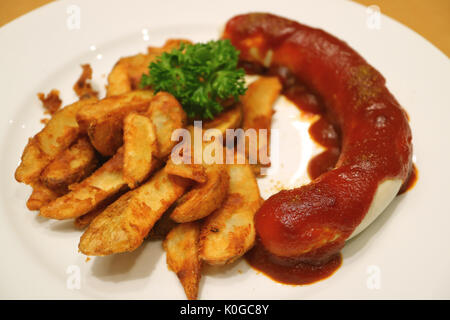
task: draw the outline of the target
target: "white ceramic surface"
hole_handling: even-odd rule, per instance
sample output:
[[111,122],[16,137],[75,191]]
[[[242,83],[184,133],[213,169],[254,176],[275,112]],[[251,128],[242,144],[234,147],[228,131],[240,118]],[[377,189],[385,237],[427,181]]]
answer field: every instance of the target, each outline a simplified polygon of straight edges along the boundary
[[[381,15],[379,29],[374,28],[374,18],[366,8],[348,1],[234,1],[94,1],[57,1],[31,12],[0,29],[0,86],[1,90],[0,129],[0,298],[116,299],[121,298],[150,299],[185,299],[184,293],[175,275],[167,269],[160,242],[147,242],[135,252],[85,261],[86,257],[77,252],[80,231],[75,230],[71,221],[48,221],[27,210],[25,203],[32,189],[16,182],[13,175],[27,140],[41,128],[42,109],[35,93],[59,89],[64,103],[68,104],[76,99],[71,87],[81,72],[80,63],[90,63],[94,71],[93,85],[103,93],[107,74],[120,56],[144,51],[147,45],[161,45],[166,38],[183,37],[198,41],[217,38],[220,28],[232,15],[253,11],[266,11],[282,15],[325,30],[346,41],[385,76],[389,88],[408,112],[412,126],[415,159],[419,172],[419,182],[410,192],[396,198],[380,217],[366,230],[347,244],[343,251],[344,261],[340,269],[329,279],[307,286],[290,286],[277,283],[251,269],[244,261],[222,268],[205,268],[199,299],[345,299],[450,298],[450,205],[447,197],[450,190],[448,127],[450,116],[450,64],[448,58],[419,35],[385,16]],[[280,170],[271,169],[260,184],[263,195],[267,196],[281,185],[292,186],[307,182],[304,165],[317,148],[307,135],[307,124],[295,108],[280,98],[273,125],[280,137]],[[78,270],[81,281],[79,289],[73,287]]]

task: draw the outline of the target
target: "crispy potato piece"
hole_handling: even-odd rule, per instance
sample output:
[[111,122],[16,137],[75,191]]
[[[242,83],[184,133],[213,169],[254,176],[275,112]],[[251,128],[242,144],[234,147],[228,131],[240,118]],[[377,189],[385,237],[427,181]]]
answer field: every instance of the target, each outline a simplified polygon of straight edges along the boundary
[[199,224],[195,222],[179,224],[171,230],[163,243],[163,246],[166,252],[166,259],[169,269],[176,273],[184,289],[186,295],[189,300],[193,300],[197,299],[200,280],[201,278],[201,261],[198,256],[199,244],[199,235],[200,231]]
[[166,211],[159,220],[158,220],[150,231],[146,239],[153,240],[164,240],[169,232],[179,223],[174,222],[170,217],[170,215],[173,210],[173,204],[172,207],[167,210]]
[[105,156],[112,156],[123,143],[123,121],[127,114],[134,112],[142,112],[147,110],[154,95],[152,91],[146,90],[139,90],[123,94],[124,95],[115,96],[103,99],[94,104],[89,108],[85,108],[78,113],[76,117],[79,125],[88,133],[91,142],[95,149]]
[[170,206],[174,202],[183,194],[190,184],[190,180],[170,175],[163,169],[158,172],[147,182],[138,188],[126,193],[108,207],[98,216],[94,219],[80,239],[79,248],[81,252],[87,255],[102,256],[122,252],[133,251],[140,245],[155,223]]
[[158,92],[152,101],[147,113],[148,116],[151,120],[155,127],[158,147],[158,153],[156,156],[160,158],[164,158],[168,155],[177,142],[172,140],[171,138],[174,131],[185,126],[187,120],[187,116],[179,102],[170,94],[166,92]]
[[123,94],[139,88],[139,83],[143,74],[148,74],[148,65],[164,52],[166,52],[178,47],[182,42],[189,43],[190,41],[173,39],[166,42],[164,46],[159,48],[155,47],[149,47],[146,54],[139,54],[132,56],[122,58],[117,62],[108,76],[107,97]]
[[207,181],[203,183],[198,183],[187,193],[180,199],[170,217],[176,222],[181,223],[194,221],[205,217],[221,206],[227,194],[229,183],[229,176],[225,165],[214,164],[206,166]]
[[56,112],[46,125],[40,132],[30,139],[22,155],[22,161],[15,173],[16,180],[27,184],[31,184],[37,181],[43,169],[63,151],[71,145],[78,137],[80,133],[80,129],[76,120],[76,114],[82,109],[98,100],[94,98],[83,100],[67,106]]
[[101,202],[99,205],[87,213],[81,216],[77,217],[74,221],[74,226],[79,229],[83,229],[87,227],[99,214],[105,210],[107,206],[108,206],[118,199],[123,193],[119,192]]
[[93,97],[97,98],[98,96],[98,92],[93,89],[91,85],[92,73],[92,69],[90,65],[91,64],[84,64],[80,66],[82,67],[82,73],[79,78],[76,82],[73,87],[73,89],[79,98],[80,100],[87,99]]
[[32,193],[29,198],[26,204],[29,210],[39,210],[43,206],[49,203],[60,196],[61,194],[60,192],[50,189],[40,182],[32,184],[33,189]]
[[[214,129],[218,129],[225,139],[226,129],[234,129],[239,127],[242,121],[242,106],[239,104],[234,107],[229,109],[228,109],[217,116],[214,120],[208,121],[203,123],[203,130]],[[211,135],[209,135],[205,132],[204,135],[206,139],[210,139]]]
[[69,148],[64,151],[44,169],[40,178],[43,183],[50,188],[55,189],[66,189],[69,185],[82,180],[92,173],[95,169],[98,163],[98,159],[94,149],[86,137],[81,137]]
[[[246,93],[241,99],[243,107],[243,130],[255,129],[257,134],[257,149],[258,153],[256,160],[260,163],[267,165],[270,163],[262,163],[260,154],[269,155],[269,146],[270,128],[273,111],[272,107],[276,99],[279,97],[282,87],[281,83],[277,77],[261,77],[249,86]],[[261,128],[267,130],[267,139],[260,139],[258,132]],[[249,146],[247,140],[246,147],[246,155],[249,156]]]
[[124,57],[117,62],[108,76],[108,80],[107,91],[106,96],[109,97],[126,93],[132,91],[131,81],[128,75],[128,63],[126,63]]
[[158,144],[157,146],[155,129],[152,122],[148,117],[134,113],[130,113],[124,120],[124,165],[123,172],[124,178],[130,188],[133,189],[147,177],[150,172],[152,159],[152,155],[157,153]]
[[95,209],[79,217],[74,220],[74,226],[78,229],[83,229],[87,227],[87,226],[106,208],[102,206],[100,207]]
[[118,192],[126,186],[122,173],[123,163],[123,150],[121,147],[115,155],[98,169],[90,176],[78,184],[71,186],[72,191],[61,197],[56,199],[47,205],[42,207],[40,211],[40,215],[46,217],[60,220],[65,219],[76,218],[92,210],[104,200]]
[[170,157],[166,165],[166,169],[168,173],[174,175],[193,180],[197,182],[202,183],[206,182],[208,179],[205,168],[202,164],[183,164],[185,163],[175,164]]
[[[41,209],[41,215],[49,218],[58,219],[63,219],[76,218],[89,212],[97,207],[101,202],[122,190],[127,189],[127,185],[123,175],[123,165],[124,151],[122,146],[114,156],[87,178],[73,187],[71,192],[53,201]],[[165,131],[167,127],[178,129],[183,125],[186,116],[183,110],[174,97],[161,94],[164,98],[157,99],[156,107],[158,111],[151,114],[150,117],[154,116],[160,120],[160,126],[155,126],[156,134],[157,138],[163,135],[157,130]],[[152,157],[150,173],[161,167],[162,161],[155,157]],[[170,153],[171,149],[165,148],[166,154],[162,154],[160,149],[160,156],[165,157]],[[162,115],[165,111],[169,115]]]
[[45,110],[45,114],[49,114],[52,115],[57,112],[60,108],[62,104],[62,101],[59,96],[60,92],[56,89],[52,89],[47,95],[41,92],[37,94],[37,95],[39,99],[42,103],[43,107]]
[[[217,129],[222,135],[224,138],[227,129],[234,129],[240,126],[242,118],[242,109],[240,105],[234,107],[225,111],[216,117],[214,120],[203,123],[204,137],[206,140],[210,140],[217,132],[213,132],[207,133],[206,130],[211,129]],[[190,179],[200,183],[206,182],[207,178],[206,172],[203,164],[189,163],[174,163],[171,157],[169,159],[166,166],[166,170],[171,174]],[[193,126],[189,126],[187,129],[191,134],[192,137],[194,131]],[[192,156],[192,149],[191,154]]]
[[251,168],[248,164],[240,165],[234,164],[226,166],[230,177],[230,181],[228,194],[222,206],[206,218],[201,228],[200,241],[200,249],[199,254],[201,259],[212,265],[220,265],[233,262],[240,257],[253,246],[255,239],[254,215],[259,208],[261,203],[258,186],[254,175]]
[[[104,201],[109,198],[122,191],[127,189],[127,185],[123,177],[123,150],[121,147],[115,155],[98,169],[90,176],[81,182],[70,187],[71,191],[63,196],[54,200],[47,205],[41,208],[40,215],[49,218],[61,220],[66,219],[76,218],[89,212],[94,209]],[[151,171],[153,172],[160,167],[162,163],[157,159],[153,159]]]

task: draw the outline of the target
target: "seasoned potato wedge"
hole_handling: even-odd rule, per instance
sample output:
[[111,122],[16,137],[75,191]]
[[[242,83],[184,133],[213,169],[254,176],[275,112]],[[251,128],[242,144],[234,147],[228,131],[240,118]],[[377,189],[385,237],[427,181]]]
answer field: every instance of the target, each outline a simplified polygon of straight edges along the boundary
[[[66,219],[76,218],[89,212],[94,209],[106,199],[128,188],[123,177],[123,150],[121,147],[115,155],[89,177],[72,187],[70,192],[63,196],[56,199],[47,205],[41,208],[40,215],[49,218],[61,220]],[[161,167],[161,161],[155,158],[152,162],[151,170],[152,172]]]
[[193,180],[197,182],[202,183],[206,182],[208,178],[206,172],[205,167],[201,164],[183,164],[185,163],[175,164],[170,157],[166,165],[166,169],[168,173],[174,175]]
[[169,232],[179,223],[174,222],[170,217],[172,210],[173,204],[172,207],[167,210],[155,224],[151,230],[146,238],[146,239],[153,240],[164,240]]
[[149,47],[146,54],[139,54],[132,56],[122,58],[117,62],[108,76],[107,97],[123,94],[139,88],[139,83],[142,75],[148,73],[149,64],[164,52],[166,52],[178,47],[183,42],[189,43],[190,41],[173,39],[174,40],[168,40],[163,47]]
[[177,142],[172,140],[171,138],[174,131],[185,126],[187,120],[187,116],[179,102],[170,94],[166,92],[160,92],[155,95],[147,112],[147,115],[151,120],[155,128],[158,147],[158,152],[157,157],[164,158],[169,154]]
[[201,261],[198,256],[199,244],[199,235],[200,231],[199,224],[195,222],[180,224],[173,228],[168,234],[163,244],[166,254],[166,259],[169,269],[176,273],[184,289],[186,295],[189,300],[193,300],[197,299],[200,279],[201,279]]
[[37,182],[32,185],[33,190],[26,204],[29,210],[39,210],[43,206],[49,203],[54,200],[61,195],[58,191],[55,191],[49,188],[40,182]]
[[205,166],[207,178],[207,181],[203,183],[198,183],[193,186],[191,190],[178,200],[177,204],[170,217],[176,222],[181,223],[194,221],[205,217],[221,206],[227,194],[229,183],[229,176],[225,165],[214,164]]
[[102,256],[122,252],[133,251],[140,245],[155,223],[170,206],[174,202],[183,194],[190,184],[190,180],[170,175],[163,168],[149,179],[150,180],[138,188],[126,193],[108,207],[92,221],[88,228],[80,239],[79,248],[81,252],[87,255]]
[[[245,95],[241,98],[243,109],[243,130],[254,129],[257,131],[257,147],[256,147],[258,154],[256,155],[258,159],[254,159],[254,160],[266,165],[270,163],[262,163],[261,154],[269,156],[269,147],[268,143],[270,135],[270,128],[273,111],[272,107],[277,98],[279,97],[282,87],[281,83],[277,77],[262,77],[250,84]],[[260,139],[259,132],[260,128],[267,130],[267,139]],[[246,147],[247,156],[249,156],[249,146],[247,142]]]
[[123,193],[124,192],[119,192],[108,198],[104,200],[92,210],[78,217],[74,220],[74,226],[79,229],[83,229],[87,227],[99,214],[105,210],[107,206],[108,206],[118,199]]
[[[242,121],[242,106],[239,104],[234,107],[229,109],[228,109],[217,116],[214,120],[208,121],[203,123],[203,130],[205,131],[211,129],[217,129],[222,135],[225,139],[226,129],[234,129],[239,127]],[[209,140],[211,136],[204,132],[204,137]]]
[[155,129],[152,122],[148,117],[134,113],[130,113],[124,120],[124,163],[123,172],[124,178],[130,188],[134,188],[146,178],[150,172],[152,160],[152,155],[158,152],[158,147],[156,137]]
[[146,90],[137,90],[122,95],[109,97],[101,100],[87,108],[78,112],[76,118],[78,123],[88,134],[91,142],[95,149],[105,156],[112,156],[123,143],[123,122],[126,115],[132,112],[142,112],[147,110],[154,95],[152,91]]
[[254,215],[259,208],[261,201],[258,186],[254,175],[250,166],[246,164],[242,165],[227,165],[230,180],[228,194],[222,206],[206,218],[201,228],[200,241],[200,249],[199,253],[202,260],[212,265],[220,265],[232,262],[239,258],[253,246],[255,239]]
[[69,147],[78,137],[80,133],[80,129],[76,120],[76,115],[79,111],[98,100],[95,98],[82,100],[67,106],[55,113],[42,130],[32,138],[29,141],[22,155],[22,161],[15,173],[15,177],[17,181],[29,184],[37,181],[41,173],[45,167],[63,151]]
[[76,218],[92,210],[104,200],[118,192],[126,186],[122,173],[123,163],[123,150],[121,147],[115,155],[98,169],[90,176],[78,184],[71,186],[71,191],[63,196],[54,200],[47,205],[41,208],[40,215],[46,217],[60,220],[65,219]]
[[105,208],[102,206],[100,207],[95,209],[79,217],[74,220],[74,226],[79,229],[83,229],[87,227]]
[[43,183],[50,188],[55,189],[66,189],[69,185],[82,180],[92,173],[96,168],[98,161],[95,150],[90,143],[87,137],[81,137],[69,148],[64,151],[44,169],[40,178]]
[[[216,117],[214,120],[203,123],[203,129],[204,139],[208,141],[217,133],[220,132],[224,138],[227,129],[234,129],[240,126],[242,118],[242,109],[240,105],[234,107],[225,111]],[[186,148],[190,152],[187,156],[191,163],[175,163],[171,158],[167,161],[166,170],[171,174],[190,179],[200,183],[203,183],[207,181],[207,177],[204,164],[195,164],[192,157],[193,153],[193,148]],[[192,138],[194,132],[194,128],[191,124],[187,129],[190,133]],[[203,143],[202,148],[204,149],[206,145],[208,145],[212,142]],[[207,129],[216,129],[216,132],[208,132]],[[183,158],[183,154],[179,156]]]

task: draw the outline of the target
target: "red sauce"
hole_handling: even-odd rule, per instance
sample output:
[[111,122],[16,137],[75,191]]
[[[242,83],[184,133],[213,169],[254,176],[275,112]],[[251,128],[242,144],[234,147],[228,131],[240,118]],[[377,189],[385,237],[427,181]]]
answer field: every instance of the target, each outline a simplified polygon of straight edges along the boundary
[[[386,179],[399,178],[405,181],[410,174],[412,163],[412,138],[406,114],[399,104],[386,87],[384,77],[344,42],[321,30],[312,28],[287,19],[268,14],[247,14],[235,17],[228,22],[224,34],[240,52],[240,60],[260,65],[253,70],[258,73],[276,73],[282,81],[285,95],[303,110],[322,115],[322,119],[311,127],[310,132],[313,138],[328,149],[325,153],[317,156],[310,162],[309,171],[314,178],[311,183],[295,189],[281,191],[265,201],[255,216],[256,233],[260,240],[254,249],[246,257],[252,266],[279,281],[287,283],[311,283],[329,275],[341,265],[336,260],[347,239],[363,219],[370,206],[379,183]],[[271,58],[271,69],[260,66],[269,53]],[[336,149],[340,150],[338,158]]]
[[274,262],[275,257],[265,250],[258,240],[255,247],[247,253],[245,257],[247,262],[253,267],[266,275],[272,279],[280,283],[292,285],[303,285],[310,284],[327,278],[333,274],[342,265],[342,255],[339,253],[335,254],[326,264],[315,265],[306,263],[291,263],[278,259]]
[[339,149],[335,148],[330,148],[315,156],[309,161],[308,165],[307,170],[309,177],[313,180],[325,173],[333,169],[338,161],[340,154]]
[[410,190],[416,185],[418,178],[418,172],[417,168],[415,164],[414,163],[411,171],[407,179],[402,186],[398,194],[399,195],[400,195]]

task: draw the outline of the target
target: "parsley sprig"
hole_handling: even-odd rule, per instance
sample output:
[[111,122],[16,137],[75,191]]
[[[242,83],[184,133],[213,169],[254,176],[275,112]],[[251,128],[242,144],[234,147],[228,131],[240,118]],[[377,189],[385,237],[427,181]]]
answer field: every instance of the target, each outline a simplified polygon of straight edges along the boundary
[[190,118],[212,119],[223,110],[222,104],[231,98],[237,101],[240,95],[245,94],[244,70],[237,68],[239,52],[227,39],[189,45],[182,43],[180,47],[168,53],[164,53],[154,62],[149,65],[149,75],[144,74],[141,79],[141,87],[151,87],[155,92],[162,91],[169,92],[177,98]]

